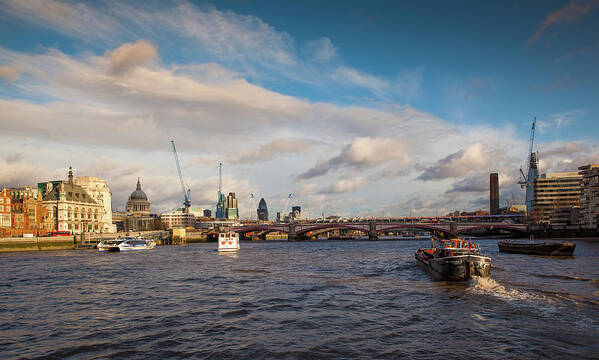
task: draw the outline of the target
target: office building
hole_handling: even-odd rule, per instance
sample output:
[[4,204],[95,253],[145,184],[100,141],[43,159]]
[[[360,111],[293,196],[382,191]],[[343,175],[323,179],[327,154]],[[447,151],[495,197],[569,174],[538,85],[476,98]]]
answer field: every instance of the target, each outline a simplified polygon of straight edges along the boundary
[[[549,224],[553,222],[562,224],[570,221],[570,217],[569,213],[562,210],[580,206],[581,190],[581,182],[582,176],[576,172],[565,172],[561,173],[551,173],[543,174],[534,180],[532,188],[531,210],[529,214],[529,221],[532,223],[545,223]],[[563,214],[563,220],[559,214]]]
[[177,210],[169,213],[163,213],[159,216],[161,221],[165,227],[165,229],[180,228],[194,227],[195,223],[195,216],[190,213],[186,213],[181,210]]
[[578,167],[580,177],[582,177],[581,182],[582,191],[580,203],[581,208],[580,215],[580,225],[584,228],[599,230],[599,164],[589,164],[589,165]]
[[235,193],[234,192],[230,192],[228,196],[226,198],[226,205],[225,218],[229,220],[235,220],[239,219],[238,210],[238,205]]
[[264,198],[262,198],[259,203],[259,205],[257,211],[257,216],[258,220],[263,221],[268,221],[269,219],[268,210],[266,202]]

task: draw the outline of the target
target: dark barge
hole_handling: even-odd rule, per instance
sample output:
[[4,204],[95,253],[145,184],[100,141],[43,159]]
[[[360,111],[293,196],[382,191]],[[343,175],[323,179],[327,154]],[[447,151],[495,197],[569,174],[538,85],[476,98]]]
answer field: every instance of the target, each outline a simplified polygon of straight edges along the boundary
[[502,241],[498,243],[499,252],[516,253],[534,255],[557,256],[572,256],[575,250],[576,244],[569,242],[553,242],[549,243],[543,242],[544,243],[526,242]]
[[491,258],[480,255],[480,247],[468,240],[456,239],[450,240],[439,240],[440,246],[435,248],[433,240],[433,247],[428,249],[418,249],[415,254],[416,261],[422,266],[438,280],[453,280],[455,281],[468,280],[473,276],[486,277],[490,277],[491,262]]

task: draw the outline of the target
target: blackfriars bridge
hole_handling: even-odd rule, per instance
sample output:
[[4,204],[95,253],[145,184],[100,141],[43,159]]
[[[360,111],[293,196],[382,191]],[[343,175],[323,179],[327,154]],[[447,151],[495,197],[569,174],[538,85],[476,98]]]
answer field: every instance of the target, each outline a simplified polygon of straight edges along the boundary
[[521,224],[505,222],[452,222],[430,223],[426,222],[400,223],[391,223],[387,221],[378,221],[374,220],[372,221],[330,223],[326,222],[302,223],[258,224],[250,224],[233,227],[229,230],[242,234],[257,232],[263,233],[274,232],[286,233],[290,241],[306,239],[312,233],[326,230],[345,229],[359,231],[368,235],[369,240],[377,240],[379,235],[383,233],[407,229],[416,229],[445,234],[451,236],[455,236],[477,230],[492,230],[499,229],[517,233],[526,233],[528,230],[528,224]]

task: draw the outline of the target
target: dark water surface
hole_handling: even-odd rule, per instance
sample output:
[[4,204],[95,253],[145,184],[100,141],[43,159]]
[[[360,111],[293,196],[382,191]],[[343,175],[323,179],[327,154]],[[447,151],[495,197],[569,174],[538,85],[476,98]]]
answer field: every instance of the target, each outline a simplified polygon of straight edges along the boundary
[[133,253],[99,253],[95,251],[56,251],[0,254],[0,358],[252,358],[542,358],[599,358],[599,242],[578,241],[574,258],[554,258],[498,253],[496,240],[482,240],[482,252],[493,259],[492,277],[463,283],[436,282],[415,263],[414,253],[417,248],[429,245],[429,241],[328,241],[304,243],[270,242],[244,242],[238,255],[217,254],[214,243],[159,247],[153,250]]

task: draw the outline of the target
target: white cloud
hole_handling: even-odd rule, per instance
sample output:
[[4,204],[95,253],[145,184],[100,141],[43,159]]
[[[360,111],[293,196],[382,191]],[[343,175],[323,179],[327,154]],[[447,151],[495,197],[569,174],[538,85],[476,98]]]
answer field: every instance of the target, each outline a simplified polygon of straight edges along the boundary
[[352,191],[365,186],[369,183],[366,179],[357,177],[359,178],[345,179],[340,179],[330,186],[320,191],[320,193],[325,194],[339,194]]
[[261,146],[257,149],[240,154],[231,155],[231,162],[236,163],[247,163],[262,162],[272,160],[276,157],[286,154],[304,152],[308,150],[313,144],[311,141],[302,139],[286,139],[282,138],[280,139],[276,139],[268,143]]
[[337,55],[337,47],[334,46],[329,37],[324,37],[319,39],[311,41],[307,44],[308,52],[313,60],[319,63],[325,63],[330,61]]
[[324,175],[330,171],[335,169],[344,167],[365,168],[370,168],[392,160],[403,165],[407,165],[411,160],[404,143],[398,139],[394,138],[385,138],[357,137],[352,142],[342,149],[340,154],[328,160],[316,164],[316,166],[299,175],[297,179],[308,179]]
[[115,74],[120,74],[131,71],[133,69],[139,66],[145,65],[154,61],[157,57],[157,50],[155,46],[147,41],[141,40],[134,43],[126,43],[111,51],[106,55],[110,58],[111,71]]
[[422,173],[418,177],[419,180],[427,181],[430,180],[438,180],[453,177],[460,177],[481,169],[483,167],[487,166],[490,158],[482,143],[477,142],[465,148],[451,154],[437,162],[436,164],[426,167]]

